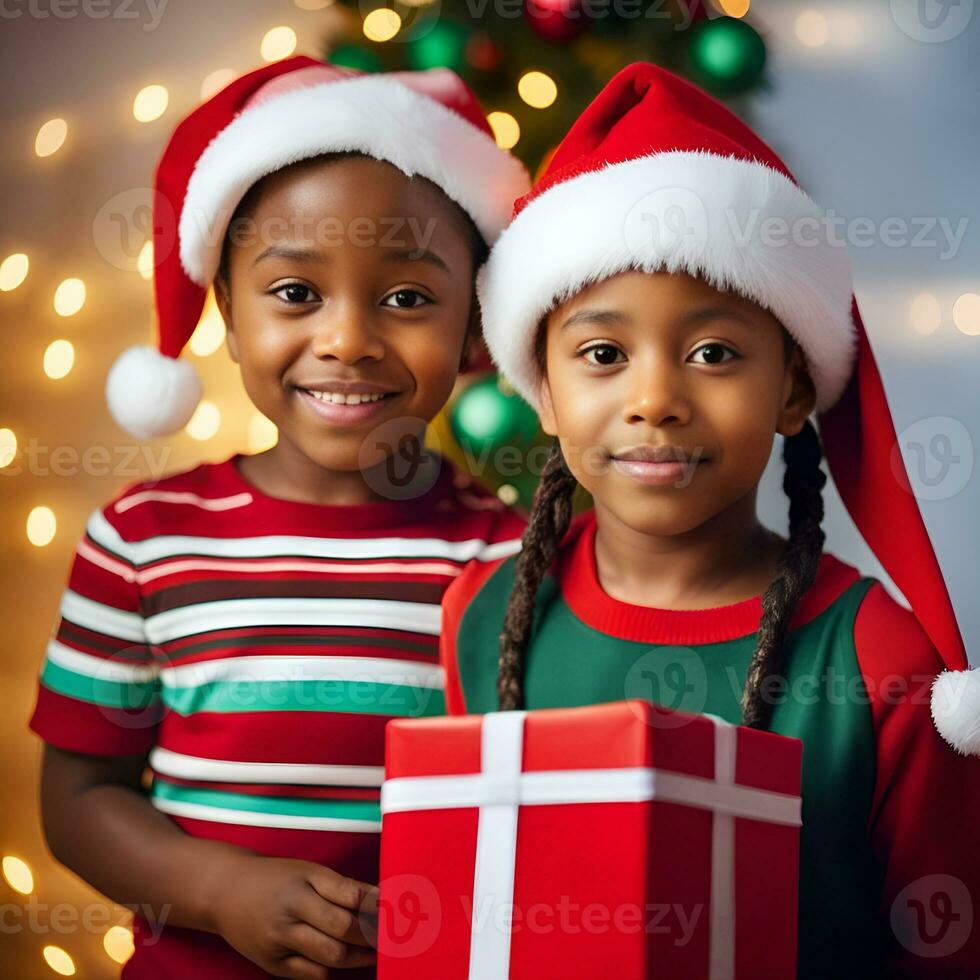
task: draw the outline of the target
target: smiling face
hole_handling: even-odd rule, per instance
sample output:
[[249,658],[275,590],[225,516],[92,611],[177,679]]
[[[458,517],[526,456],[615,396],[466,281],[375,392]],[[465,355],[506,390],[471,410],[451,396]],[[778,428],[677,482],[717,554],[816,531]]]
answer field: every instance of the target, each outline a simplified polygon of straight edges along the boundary
[[[437,187],[421,179],[410,179],[388,163],[359,156],[341,156],[294,165],[263,180],[240,209],[229,235],[224,272],[216,282],[216,297],[228,328],[228,345],[250,399],[279,429],[280,446],[298,452],[329,471],[353,471],[376,465],[407,439],[422,438],[424,426],[446,403],[457,377],[464,347],[475,331],[473,288],[475,244],[464,215]],[[383,440],[366,438],[383,425]]]
[[799,347],[789,348],[782,325],[770,313],[743,297],[720,291],[686,274],[626,272],[584,289],[550,313],[538,339],[544,378],[541,385],[542,428],[558,437],[570,470],[595,499],[597,512],[607,511],[636,532],[661,536],[684,534],[731,510],[744,512],[749,500],[754,514],[755,490],[768,461],[776,432],[789,436],[798,433],[815,405],[815,394]]

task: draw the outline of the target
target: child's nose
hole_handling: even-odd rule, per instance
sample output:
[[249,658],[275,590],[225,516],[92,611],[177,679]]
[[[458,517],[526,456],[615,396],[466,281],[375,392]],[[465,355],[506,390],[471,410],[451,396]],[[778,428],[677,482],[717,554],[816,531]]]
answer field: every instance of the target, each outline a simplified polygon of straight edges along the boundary
[[646,422],[651,425],[682,424],[691,419],[691,404],[680,372],[669,364],[652,360],[646,363],[636,360],[627,373],[623,410],[626,422]]
[[335,358],[345,363],[354,363],[365,358],[380,360],[386,351],[383,339],[376,329],[373,312],[356,303],[335,302],[327,305],[315,322],[311,342],[313,353],[319,359]]

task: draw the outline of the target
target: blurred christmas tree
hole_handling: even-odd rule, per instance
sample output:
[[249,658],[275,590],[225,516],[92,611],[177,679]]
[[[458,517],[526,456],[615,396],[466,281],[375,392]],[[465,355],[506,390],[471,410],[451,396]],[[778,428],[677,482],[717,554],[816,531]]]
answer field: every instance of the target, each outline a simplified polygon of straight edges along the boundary
[[[448,67],[457,72],[480,97],[499,145],[509,148],[524,161],[532,175],[538,173],[576,117],[617,70],[635,61],[651,61],[694,81],[745,114],[747,95],[761,83],[766,53],[764,41],[745,19],[750,0],[336,0],[322,57],[330,62],[370,72]],[[510,503],[530,506],[544,454],[534,449],[551,441],[540,432],[534,412],[492,371],[467,377],[458,394],[432,425],[430,441]]]

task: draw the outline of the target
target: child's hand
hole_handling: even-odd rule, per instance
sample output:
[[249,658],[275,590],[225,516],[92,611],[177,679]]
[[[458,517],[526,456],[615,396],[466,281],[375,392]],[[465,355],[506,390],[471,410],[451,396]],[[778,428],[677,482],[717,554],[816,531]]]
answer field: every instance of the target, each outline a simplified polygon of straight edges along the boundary
[[351,968],[374,964],[376,955],[362,932],[362,915],[370,922],[376,908],[377,888],[340,875],[325,867],[309,862],[248,854],[236,855],[223,864],[213,892],[215,928],[228,943],[273,976],[309,980],[323,980],[329,976],[328,968]]

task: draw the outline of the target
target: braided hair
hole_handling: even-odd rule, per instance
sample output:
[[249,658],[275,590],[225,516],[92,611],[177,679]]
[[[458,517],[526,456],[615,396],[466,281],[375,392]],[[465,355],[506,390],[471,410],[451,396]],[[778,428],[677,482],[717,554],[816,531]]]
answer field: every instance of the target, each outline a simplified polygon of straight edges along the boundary
[[498,686],[499,706],[501,710],[520,709],[523,704],[523,662],[531,632],[535,598],[541,583],[571,522],[573,497],[577,482],[567,465],[560,446],[556,441],[546,463],[534,497],[530,518],[522,538],[522,547],[515,565],[515,582],[506,609],[500,643]]
[[[774,705],[768,687],[783,674],[785,666],[785,643],[798,602],[815,580],[825,538],[821,525],[824,513],[822,491],[827,478],[820,468],[822,453],[819,436],[808,419],[799,433],[784,440],[783,457],[786,466],[783,488],[789,499],[789,538],[778,562],[776,576],[762,596],[762,617],[756,636],[756,646],[748,668],[741,704],[743,724],[760,730],[769,728]],[[571,522],[576,481],[556,439],[537,488],[515,567],[515,582],[507,604],[500,641],[498,695],[500,711],[523,708],[524,661],[533,626],[534,599]],[[787,333],[787,352],[796,346]],[[543,361],[539,333],[538,356]]]

